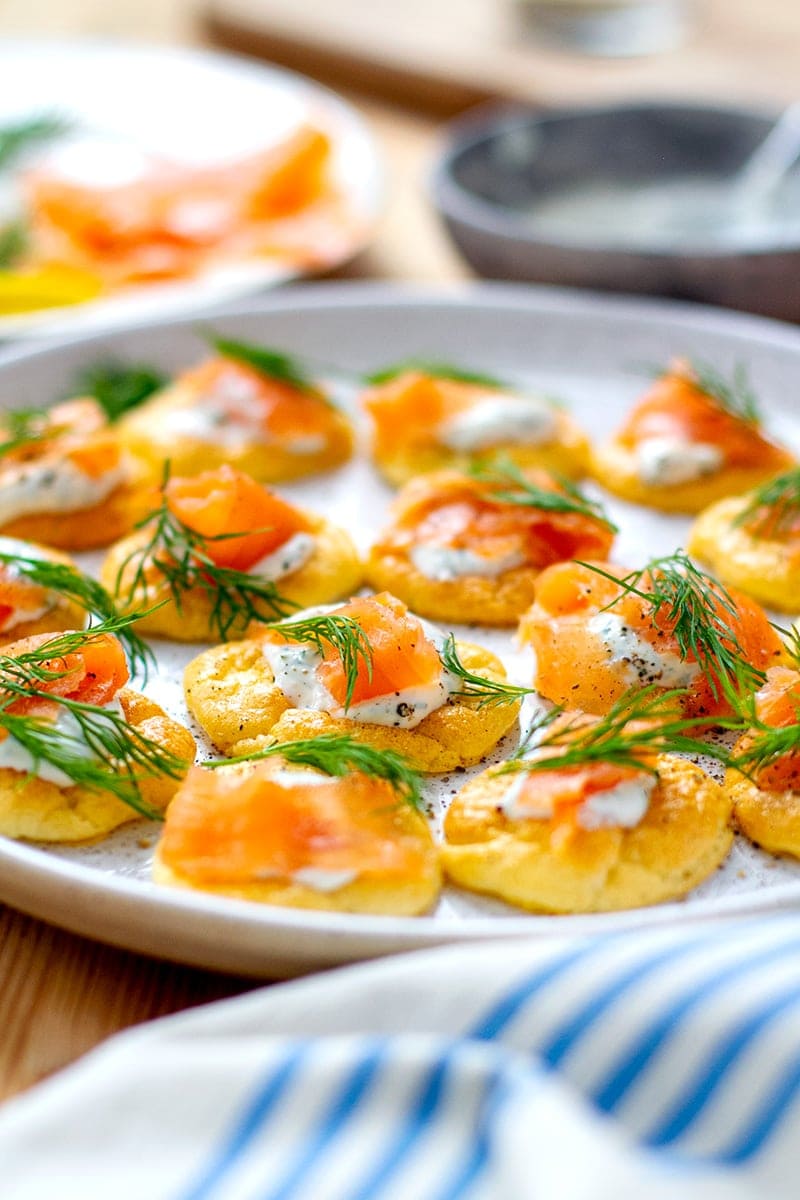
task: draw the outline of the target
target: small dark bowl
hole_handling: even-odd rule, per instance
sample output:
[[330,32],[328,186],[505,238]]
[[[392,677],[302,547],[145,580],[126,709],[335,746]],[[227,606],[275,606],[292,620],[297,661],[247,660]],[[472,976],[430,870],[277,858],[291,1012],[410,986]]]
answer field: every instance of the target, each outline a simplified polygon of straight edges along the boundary
[[532,208],[552,194],[586,182],[651,183],[693,175],[730,179],[768,133],[775,116],[751,111],[671,104],[639,104],[554,113],[494,111],[471,114],[451,127],[448,142],[434,170],[431,182],[433,200],[453,239],[471,266],[483,277],[682,297],[792,320],[800,320],[800,236],[788,239],[779,229],[750,243],[745,240],[705,245],[699,240],[652,244],[613,242],[586,228],[574,237],[554,237],[536,229]]

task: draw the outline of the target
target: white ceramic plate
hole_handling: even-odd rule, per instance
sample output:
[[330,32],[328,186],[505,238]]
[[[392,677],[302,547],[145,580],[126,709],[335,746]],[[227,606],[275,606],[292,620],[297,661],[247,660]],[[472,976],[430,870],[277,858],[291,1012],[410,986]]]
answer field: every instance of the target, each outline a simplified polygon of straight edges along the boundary
[[[357,253],[371,235],[382,204],[382,172],[375,143],[354,110],[330,91],[298,75],[236,57],[186,49],[151,47],[90,40],[4,40],[0,45],[0,124],[43,113],[65,116],[76,133],[149,151],[189,165],[224,163],[263,149],[306,118],[330,134],[333,142],[332,173],[359,221],[359,231],[345,251],[326,263],[329,269]],[[190,280],[142,285],[78,306],[0,317],[0,338],[96,331],[140,320],[186,313],[255,293],[303,272],[266,260],[212,270]],[[1,179],[0,205],[10,185]]]
[[[546,289],[483,285],[453,295],[378,285],[349,284],[306,287],[276,294],[214,320],[220,330],[361,371],[412,355],[435,357],[532,383],[563,397],[594,435],[616,423],[643,385],[636,365],[666,361],[673,353],[706,359],[724,368],[741,361],[749,366],[772,429],[800,449],[800,331],[758,319],[660,301],[631,301]],[[148,881],[152,848],[139,844],[153,832],[140,822],[93,846],[53,849],[0,840],[0,899],[78,932],[139,950],[209,966],[269,976],[453,940],[601,931],[800,904],[800,864],[771,858],[739,838],[726,865],[682,903],[612,915],[553,917],[526,915],[502,904],[448,888],[436,913],[416,920],[336,915],[267,907],[160,888]],[[0,357],[0,401],[27,406],[61,395],[75,369],[108,355],[151,361],[170,371],[194,362],[204,350],[189,321],[172,321]],[[383,522],[389,493],[363,458],[335,474],[286,487],[286,494],[347,523],[365,548]],[[688,522],[609,501],[609,507],[622,529],[614,558],[635,565],[684,543]],[[160,674],[148,687],[174,713],[185,718],[180,685],[180,668],[198,649],[160,643]],[[515,652],[510,635],[472,630],[470,635],[501,652],[514,676],[523,683],[530,675],[530,661]],[[430,805],[438,811],[464,775],[429,785]]]

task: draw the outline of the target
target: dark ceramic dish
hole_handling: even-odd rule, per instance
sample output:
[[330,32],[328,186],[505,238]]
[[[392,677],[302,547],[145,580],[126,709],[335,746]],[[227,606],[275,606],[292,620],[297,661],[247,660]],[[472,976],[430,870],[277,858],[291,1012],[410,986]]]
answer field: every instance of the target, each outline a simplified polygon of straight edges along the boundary
[[451,127],[448,142],[434,170],[431,183],[433,200],[453,239],[472,267],[484,277],[540,282],[688,298],[800,321],[800,237],[789,240],[777,229],[749,245],[746,240],[703,245],[702,239],[654,244],[609,242],[585,227],[572,236],[552,236],[536,228],[535,205],[548,197],[589,181],[629,182],[633,185],[674,180],[694,174],[731,180],[768,132],[775,117],[756,112],[694,106],[641,104],[622,107],[552,113],[493,111],[471,114]]

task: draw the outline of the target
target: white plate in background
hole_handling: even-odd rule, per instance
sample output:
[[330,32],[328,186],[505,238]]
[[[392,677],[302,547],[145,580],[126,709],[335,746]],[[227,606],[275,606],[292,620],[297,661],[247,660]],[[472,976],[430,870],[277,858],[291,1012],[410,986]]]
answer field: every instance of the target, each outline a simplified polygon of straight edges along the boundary
[[[382,206],[383,178],[377,147],[357,111],[331,91],[295,73],[233,56],[197,50],[89,40],[0,40],[0,125],[41,114],[57,114],[69,120],[76,134],[133,146],[191,165],[223,163],[263,150],[306,118],[332,136],[332,174],[359,221],[359,231],[345,252],[325,264],[329,270],[359,252],[372,234]],[[304,273],[299,269],[263,259],[216,268],[189,279],[137,285],[80,305],[0,316],[0,339],[91,331],[185,313],[252,294]],[[0,202],[10,189],[14,167],[0,176]],[[57,148],[56,140],[25,158],[27,164]]]

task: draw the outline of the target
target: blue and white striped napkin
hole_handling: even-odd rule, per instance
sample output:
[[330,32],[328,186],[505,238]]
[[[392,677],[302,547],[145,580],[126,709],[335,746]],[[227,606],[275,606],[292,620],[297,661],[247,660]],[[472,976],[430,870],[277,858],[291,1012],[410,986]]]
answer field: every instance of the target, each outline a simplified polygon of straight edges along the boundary
[[120,1035],[63,1074],[9,1104],[0,1112],[0,1194],[4,1200],[422,1200],[665,1200],[797,1197],[800,1192],[800,914],[594,938],[462,946],[409,955],[270,988]]

